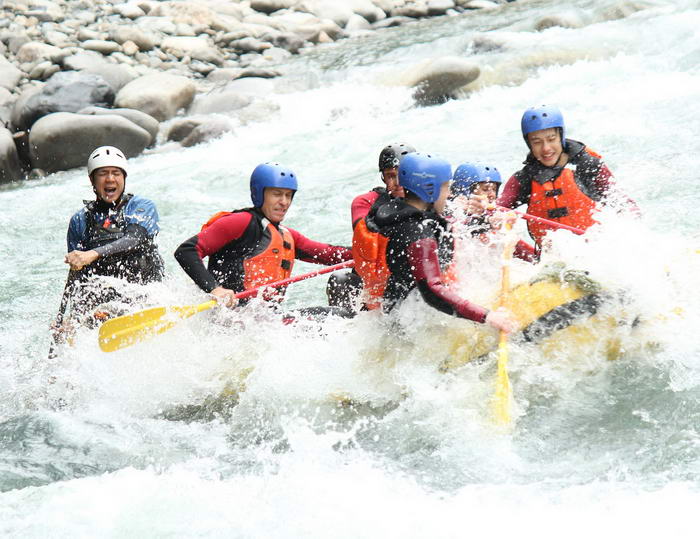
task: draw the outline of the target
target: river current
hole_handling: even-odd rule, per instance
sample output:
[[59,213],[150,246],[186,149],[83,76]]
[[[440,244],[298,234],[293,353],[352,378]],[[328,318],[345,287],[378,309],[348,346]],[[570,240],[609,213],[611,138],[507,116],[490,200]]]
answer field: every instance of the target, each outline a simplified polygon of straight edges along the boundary
[[[166,260],[167,280],[151,289],[151,304],[191,304],[206,301],[176,264],[171,252],[216,211],[246,206],[250,171],[261,161],[278,161],[296,170],[301,185],[285,223],[312,238],[349,245],[351,199],[379,183],[375,158],[383,145],[402,140],[452,161],[480,160],[497,166],[505,178],[518,169],[527,152],[518,128],[521,111],[534,104],[555,103],[564,111],[569,135],[603,154],[619,185],[641,208],[640,220],[605,212],[601,227],[582,238],[560,231],[546,262],[558,261],[588,273],[608,290],[624,290],[626,316],[641,322],[622,336],[620,358],[613,360],[593,343],[584,350],[562,348],[547,357],[535,346],[513,344],[509,363],[515,401],[513,429],[504,431],[493,424],[488,403],[494,388],[493,360],[441,372],[437,365],[451,352],[446,342],[469,322],[451,320],[409,300],[401,318],[414,335],[395,334],[372,313],[354,319],[281,326],[254,303],[242,313],[201,314],[150,341],[110,354],[99,351],[95,330],[82,329],[57,358],[47,361],[48,327],[56,314],[67,271],[63,261],[67,220],[92,193],[83,169],[0,187],[0,248],[4,265],[0,282],[0,535],[11,537],[398,537],[462,537],[478,532],[497,537],[697,536],[696,512],[700,499],[700,177],[697,157],[700,152],[700,1],[628,2],[646,8],[610,21],[613,2],[536,0],[511,3],[496,11],[430,20],[315,49],[282,66],[289,84],[272,97],[280,109],[213,142],[185,150],[156,152],[133,159],[126,189],[156,201],[162,221],[158,243]],[[481,67],[485,83],[462,99],[418,109],[401,78],[415,64],[443,54],[471,58]],[[485,301],[498,290],[498,263],[485,258],[468,277],[474,299]],[[291,308],[324,303],[325,276],[290,286],[287,303]],[[532,31],[532,21],[546,14],[575,12],[585,26]],[[526,280],[538,270],[516,263],[513,280]],[[502,43],[500,48],[483,47],[485,41]],[[295,273],[313,268],[299,263]]]

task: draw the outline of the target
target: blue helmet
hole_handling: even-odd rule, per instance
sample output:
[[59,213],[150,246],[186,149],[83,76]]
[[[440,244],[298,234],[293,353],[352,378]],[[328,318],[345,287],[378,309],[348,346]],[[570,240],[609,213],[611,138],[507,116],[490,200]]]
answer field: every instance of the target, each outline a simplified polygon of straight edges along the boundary
[[477,183],[488,182],[496,183],[500,186],[502,182],[500,174],[497,168],[474,163],[463,163],[456,168],[453,177],[453,181],[450,188],[452,195],[469,195],[474,187]]
[[415,152],[405,155],[399,166],[399,184],[403,187],[417,196],[422,200],[429,203],[433,203],[439,198],[441,185],[450,180],[452,175],[451,166],[445,159],[433,155]]
[[270,187],[283,188],[290,189],[296,192],[298,188],[297,179],[295,174],[292,170],[277,163],[262,163],[257,166],[252,173],[250,179],[251,200],[254,206],[259,208],[263,205],[264,197],[264,189]]
[[532,107],[524,111],[521,121],[521,129],[523,137],[529,148],[529,143],[527,135],[532,132],[550,128],[560,128],[562,146],[565,146],[565,126],[563,116],[560,110],[556,106],[543,105]]

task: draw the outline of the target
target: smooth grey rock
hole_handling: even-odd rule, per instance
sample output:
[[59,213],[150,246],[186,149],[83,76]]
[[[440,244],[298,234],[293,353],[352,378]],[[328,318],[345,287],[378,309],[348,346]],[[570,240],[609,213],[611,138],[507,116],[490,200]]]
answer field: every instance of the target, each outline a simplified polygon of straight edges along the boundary
[[417,4],[408,4],[403,6],[397,7],[392,9],[390,13],[392,17],[403,16],[413,18],[419,18],[428,16],[428,8],[426,4],[419,3]]
[[181,142],[182,147],[189,147],[216,139],[229,132],[233,132],[233,127],[231,123],[228,119],[219,117],[209,117],[206,122],[196,126]]
[[257,12],[269,14],[282,9],[286,9],[292,7],[296,3],[295,0],[251,0],[250,7]]
[[540,31],[555,27],[570,28],[574,29],[583,27],[585,24],[581,17],[578,13],[571,11],[567,12],[548,15],[537,20],[534,25],[535,30]]
[[82,47],[84,50],[93,51],[100,53],[104,55],[108,55],[121,50],[121,46],[117,43],[113,41],[103,40],[87,40],[82,43]]
[[243,71],[241,68],[217,68],[210,72],[206,77],[208,81],[215,82],[228,82],[237,78],[238,78]]
[[454,0],[428,0],[427,4],[428,12],[428,16],[435,16],[442,15],[446,14],[448,10],[452,9],[456,6]]
[[457,57],[443,57],[424,62],[418,65],[409,76],[409,86],[416,88],[413,96],[418,105],[428,105],[442,103],[452,96],[453,92],[475,80],[480,76],[480,68],[470,61]]
[[368,21],[363,17],[357,14],[353,14],[348,20],[345,26],[345,31],[350,32],[355,32],[364,30],[368,30],[372,27],[369,21]]
[[[63,66],[68,70],[73,70],[100,76],[107,81],[116,93],[124,86],[139,76],[138,72],[132,67],[123,63],[114,63],[108,60],[98,52],[92,51],[82,51],[63,59]],[[117,55],[121,53],[113,53]]]
[[334,0],[304,0],[297,8],[310,13],[321,19],[329,19],[342,28],[345,26],[348,20],[354,13],[352,9],[344,2],[337,2]]
[[399,26],[404,24],[411,23],[415,21],[415,19],[409,17],[403,16],[392,16],[372,24],[372,28],[376,29],[392,27]]
[[7,45],[11,53],[16,55],[23,45],[31,42],[31,38],[25,32],[21,32],[16,34],[11,35],[8,40]]
[[57,62],[67,55],[63,50],[57,47],[43,43],[34,41],[23,44],[16,53],[17,61],[21,63],[35,63],[46,60]]
[[0,86],[0,125],[11,125],[12,111],[17,97],[7,89]]
[[378,7],[371,0],[346,0],[346,5],[356,14],[362,17],[369,22],[372,23],[386,18],[386,14],[384,10]]
[[148,132],[151,136],[151,140],[149,146],[153,145],[157,139],[160,124],[155,118],[141,111],[132,109],[122,108],[116,108],[112,109],[90,106],[77,112],[78,114],[97,115],[117,115],[123,117],[136,124]]
[[60,112],[47,115],[36,122],[32,128],[29,137],[31,167],[43,169],[49,173],[84,166],[91,151],[102,145],[112,145],[118,147],[129,157],[139,155],[147,146],[152,136],[148,132],[122,116],[97,116]]
[[179,142],[183,140],[199,125],[200,125],[206,121],[207,116],[203,115],[199,116],[190,116],[172,121],[172,123],[169,127],[165,137],[167,141],[172,141]]
[[18,69],[3,56],[0,56],[0,86],[9,90],[14,89],[19,83],[23,76],[22,71]]
[[231,90],[226,87],[218,89],[215,89],[205,94],[198,95],[187,112],[192,115],[199,115],[231,112],[246,107],[253,101],[254,97],[248,94],[241,93],[235,90]]
[[458,0],[458,4],[462,7],[466,9],[472,9],[474,10],[478,9],[491,10],[496,9],[500,6],[496,3],[488,0],[464,0],[460,1]]
[[85,27],[81,27],[78,32],[77,37],[78,40],[81,41],[95,40],[100,39],[100,33],[94,30]]
[[236,50],[242,53],[246,53],[251,52],[260,53],[267,49],[271,48],[273,46],[271,44],[259,40],[252,37],[247,37],[245,38],[236,40],[231,42],[229,45]]
[[36,94],[40,93],[45,83],[33,83],[33,85],[26,87],[21,93],[13,105],[11,116],[11,125],[16,130],[22,130],[18,127],[22,120],[22,112],[25,108],[26,103]]
[[22,179],[24,176],[21,164],[13,137],[9,130],[4,127],[0,126],[0,183],[3,183]]
[[160,46],[161,50],[168,53],[173,54],[176,58],[181,59],[186,56],[202,61],[212,63],[216,65],[222,65],[224,58],[218,50],[210,45],[205,39],[197,37],[189,37],[176,36],[164,38]]
[[73,71],[55,73],[46,83],[39,92],[32,96],[27,100],[19,114],[18,121],[14,126],[20,130],[28,129],[40,118],[51,113],[60,112],[74,112],[91,105],[97,105],[110,106],[114,100],[114,91],[106,81],[97,75]]
[[113,6],[114,12],[120,15],[125,18],[132,19],[136,19],[145,15],[146,13],[143,8],[139,6],[136,2],[127,2],[129,3],[120,4]]
[[180,109],[188,107],[194,98],[196,89],[194,83],[185,77],[163,73],[148,75],[135,79],[122,88],[117,95],[114,103],[118,107],[135,109],[146,113],[159,121],[163,121],[173,117]]
[[293,32],[281,32],[270,37],[269,41],[275,46],[286,50],[295,55],[300,49],[304,47],[306,43],[300,36]]
[[141,51],[148,51],[153,49],[156,44],[160,42],[154,34],[142,30],[135,26],[120,25],[111,29],[110,34],[111,38],[116,42],[122,45],[127,41],[131,41],[136,44]]

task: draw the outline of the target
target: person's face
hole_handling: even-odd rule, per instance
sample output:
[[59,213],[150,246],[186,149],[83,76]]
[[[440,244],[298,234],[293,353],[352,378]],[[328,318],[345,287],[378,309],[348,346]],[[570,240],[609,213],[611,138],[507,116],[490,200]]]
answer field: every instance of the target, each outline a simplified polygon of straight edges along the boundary
[[563,151],[560,132],[557,128],[550,128],[542,130],[536,131],[528,134],[528,140],[532,154],[542,165],[550,167],[554,166],[558,163]]
[[267,187],[264,191],[263,203],[261,209],[264,216],[271,222],[276,224],[281,222],[284,218],[292,202],[294,191],[286,188],[273,188]]
[[489,203],[493,203],[497,197],[499,184],[492,182],[480,182],[475,184],[472,190],[472,195],[484,196]]
[[121,168],[110,166],[101,167],[93,171],[92,178],[93,189],[96,194],[97,198],[107,203],[113,203],[117,201],[123,193],[125,184],[125,178],[123,170]]
[[434,202],[433,207],[434,211],[439,214],[443,214],[445,209],[446,202],[449,194],[449,181],[442,183],[440,189],[440,193],[438,199]]
[[397,166],[392,168],[384,169],[382,172],[382,178],[390,195],[395,198],[400,198],[404,197],[404,192],[403,188],[399,184],[398,174],[398,170]]

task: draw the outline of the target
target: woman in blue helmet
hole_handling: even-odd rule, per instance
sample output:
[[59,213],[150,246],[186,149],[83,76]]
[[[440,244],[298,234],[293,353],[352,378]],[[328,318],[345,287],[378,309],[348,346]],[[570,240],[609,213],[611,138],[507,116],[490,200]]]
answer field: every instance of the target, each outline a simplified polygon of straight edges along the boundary
[[[456,168],[450,185],[449,206],[449,213],[455,230],[461,230],[485,243],[489,243],[489,232],[500,228],[502,220],[498,218],[499,214],[494,212],[497,197],[502,182],[500,173],[497,168],[493,166],[467,162],[460,165]],[[535,258],[535,251],[533,246],[519,239],[512,254],[516,257],[531,263]]]
[[414,288],[418,288],[424,300],[433,307],[443,312],[481,323],[486,323],[500,330],[511,332],[518,326],[513,317],[508,311],[501,309],[490,311],[455,294],[446,284],[443,273],[452,258],[453,242],[446,220],[440,215],[444,210],[449,190],[449,181],[452,175],[450,163],[441,158],[423,153],[411,153],[404,158],[399,167],[399,181],[405,192],[405,199],[395,199],[379,208],[372,220],[382,234],[389,238],[386,252],[387,264],[390,274],[384,293],[384,310],[389,311],[402,301]]
[[[596,223],[595,216],[599,204],[609,203],[614,190],[612,174],[599,155],[586,147],[583,143],[566,138],[565,122],[558,107],[543,105],[526,109],[521,120],[521,129],[523,137],[530,151],[522,169],[518,171],[508,180],[498,201],[499,205],[513,209],[527,203],[529,214],[566,225],[586,229]],[[552,228],[537,222],[528,222],[528,229],[540,251],[545,234]],[[619,201],[634,211],[638,211],[635,204],[631,199],[624,197]]]
[[[294,230],[281,225],[298,188],[297,178],[292,170],[276,163],[262,163],[255,168],[250,179],[252,207],[216,214],[203,226],[201,231],[181,244],[175,252],[175,257],[183,269],[201,289],[230,306],[237,304],[235,293],[290,277],[295,259],[326,265],[331,265],[351,259],[352,255],[350,248],[331,245],[314,241]],[[207,267],[202,261],[205,257],[209,258]]]

